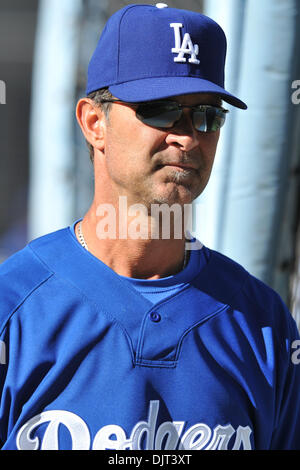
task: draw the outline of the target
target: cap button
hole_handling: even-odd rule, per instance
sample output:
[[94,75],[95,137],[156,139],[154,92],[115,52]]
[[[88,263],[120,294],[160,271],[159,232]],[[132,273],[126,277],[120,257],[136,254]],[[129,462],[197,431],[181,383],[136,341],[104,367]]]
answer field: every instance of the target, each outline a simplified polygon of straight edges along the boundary
[[168,5],[164,3],[158,3],[157,2],[156,7],[160,9],[164,8],[168,8]]

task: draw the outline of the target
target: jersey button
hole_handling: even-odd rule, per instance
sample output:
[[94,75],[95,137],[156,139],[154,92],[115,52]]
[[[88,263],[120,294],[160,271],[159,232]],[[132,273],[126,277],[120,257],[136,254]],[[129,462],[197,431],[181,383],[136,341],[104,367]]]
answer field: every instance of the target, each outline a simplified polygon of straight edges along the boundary
[[150,314],[150,318],[152,322],[157,323],[161,321],[161,317],[160,314],[154,311],[155,312],[151,312]]

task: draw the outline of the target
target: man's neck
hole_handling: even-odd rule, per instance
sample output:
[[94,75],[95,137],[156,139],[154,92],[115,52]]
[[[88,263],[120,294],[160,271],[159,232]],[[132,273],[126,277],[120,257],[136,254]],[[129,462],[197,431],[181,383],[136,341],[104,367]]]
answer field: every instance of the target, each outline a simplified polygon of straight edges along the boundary
[[[185,259],[185,241],[184,232],[181,238],[170,237],[166,238],[161,238],[162,232],[161,227],[153,227],[153,219],[145,214],[139,217],[138,221],[130,216],[127,220],[127,224],[120,227],[120,217],[116,210],[110,212],[108,206],[101,206],[108,210],[105,214],[99,211],[99,204],[97,211],[93,205],[83,219],[81,226],[82,236],[80,240],[77,223],[75,230],[78,239],[82,244],[82,238],[86,243],[88,251],[120,275],[132,278],[145,279],[157,279],[173,275],[182,270]],[[159,238],[153,238],[153,233],[159,234]]]

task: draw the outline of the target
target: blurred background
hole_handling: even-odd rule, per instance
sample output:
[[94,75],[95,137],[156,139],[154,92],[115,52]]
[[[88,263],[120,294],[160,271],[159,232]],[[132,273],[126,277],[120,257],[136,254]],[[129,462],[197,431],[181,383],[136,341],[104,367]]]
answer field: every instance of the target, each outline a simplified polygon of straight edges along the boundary
[[[215,19],[224,29],[228,42],[226,73],[226,88],[248,104],[248,111],[237,110],[229,106],[230,114],[222,133],[211,180],[205,192],[194,204],[194,217],[193,234],[209,247],[218,250],[239,262],[253,274],[276,290],[288,305],[299,326],[300,322],[300,56],[300,1],[290,0],[169,0],[167,5],[201,12]],[[0,262],[22,248],[32,239],[52,231],[65,227],[84,215],[91,202],[93,193],[93,176],[88,151],[75,119],[74,111],[77,99],[85,94],[87,65],[106,20],[121,7],[136,2],[95,0],[0,0]]]

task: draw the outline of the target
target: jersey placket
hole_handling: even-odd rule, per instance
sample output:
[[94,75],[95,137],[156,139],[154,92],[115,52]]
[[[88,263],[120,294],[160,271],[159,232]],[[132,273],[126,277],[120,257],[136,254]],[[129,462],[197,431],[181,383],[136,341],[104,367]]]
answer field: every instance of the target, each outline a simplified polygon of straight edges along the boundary
[[175,368],[178,360],[184,338],[191,330],[226,308],[227,306],[212,299],[208,295],[193,287],[187,287],[174,296],[159,303],[154,306],[144,316],[137,344],[135,364],[141,366]]

